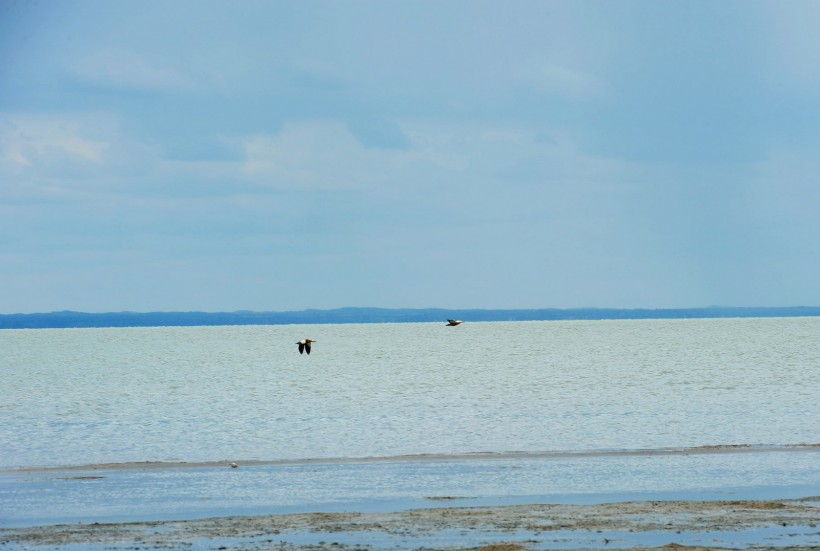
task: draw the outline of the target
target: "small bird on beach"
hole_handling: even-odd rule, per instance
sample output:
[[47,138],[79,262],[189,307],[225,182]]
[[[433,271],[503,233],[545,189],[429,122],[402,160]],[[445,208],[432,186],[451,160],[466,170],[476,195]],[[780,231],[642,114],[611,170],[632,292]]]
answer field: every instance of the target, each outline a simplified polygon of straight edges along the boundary
[[445,325],[450,326],[456,326],[464,322],[462,320],[458,320],[448,319],[448,323]]
[[239,465],[235,462],[232,462],[229,464],[231,468],[237,468],[238,466]]
[[297,342],[300,354],[307,352],[309,355],[311,351],[311,343],[316,342],[315,340],[305,338]]

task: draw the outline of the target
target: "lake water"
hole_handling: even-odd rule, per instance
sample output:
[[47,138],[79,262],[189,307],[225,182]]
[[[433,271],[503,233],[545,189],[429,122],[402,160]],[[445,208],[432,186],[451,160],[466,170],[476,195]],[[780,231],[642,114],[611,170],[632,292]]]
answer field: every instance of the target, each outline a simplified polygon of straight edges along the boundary
[[[0,466],[66,465],[155,460],[193,461],[381,456],[429,453],[613,450],[737,444],[792,444],[820,442],[820,318],[468,323],[452,328],[442,323],[24,330],[0,330]],[[307,336],[317,340],[310,355],[299,355],[295,341]]]
[[[398,461],[260,466],[224,481],[231,469],[210,477],[214,494],[249,505],[258,502],[297,509],[352,498],[420,498],[434,494],[511,496],[589,492],[657,491],[749,486],[820,487],[820,452],[778,454],[778,447],[820,443],[820,318],[508,322],[466,323],[455,328],[438,323],[24,330],[0,330],[0,469],[154,461],[265,461],[341,458],[394,458]],[[169,490],[169,476],[175,480],[176,504],[206,478],[196,469],[143,473],[139,483],[127,472],[109,474],[103,487],[95,479],[71,487],[64,496],[93,512],[93,502],[110,512],[116,497],[100,498],[107,491],[129,495],[136,488],[155,497]],[[26,514],[42,510],[44,478],[29,479],[23,487],[16,473],[0,490]],[[652,457],[631,452],[750,444],[776,451],[754,454]],[[269,481],[287,479],[288,492],[258,494],[259,475]],[[446,455],[496,453],[497,459],[448,463]],[[317,340],[310,355],[299,355],[295,341],[307,337]],[[363,489],[359,469],[367,469],[372,483]],[[595,456],[606,450],[627,451],[627,455]],[[206,503],[207,488],[189,498]],[[530,457],[514,458],[508,452],[532,452]],[[223,484],[245,484],[225,494]],[[568,452],[576,458],[560,458],[551,452]],[[429,454],[407,462],[399,456]],[[294,504],[293,485],[303,484]],[[411,480],[404,494],[400,480]],[[159,484],[152,495],[149,478]]]

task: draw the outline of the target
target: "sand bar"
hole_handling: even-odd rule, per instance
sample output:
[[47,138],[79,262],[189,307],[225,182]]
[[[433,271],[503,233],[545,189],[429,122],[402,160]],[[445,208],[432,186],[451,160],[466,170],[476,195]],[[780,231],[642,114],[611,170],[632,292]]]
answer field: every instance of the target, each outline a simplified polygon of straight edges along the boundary
[[55,471],[123,470],[175,469],[221,467],[233,463],[245,466],[327,465],[366,463],[469,461],[475,460],[558,459],[620,457],[638,457],[752,453],[781,452],[813,452],[820,453],[820,443],[803,443],[784,445],[763,445],[731,444],[677,448],[632,449],[626,450],[548,451],[477,452],[448,454],[421,454],[386,456],[288,459],[278,459],[268,460],[231,458],[215,461],[151,461],[108,463],[77,465],[1,467],[0,473],[33,473]]

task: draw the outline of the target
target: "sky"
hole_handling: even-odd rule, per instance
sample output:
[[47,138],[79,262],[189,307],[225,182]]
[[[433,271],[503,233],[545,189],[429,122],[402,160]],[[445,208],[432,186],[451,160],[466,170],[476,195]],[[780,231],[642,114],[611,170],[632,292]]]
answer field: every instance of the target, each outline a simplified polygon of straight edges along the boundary
[[811,1],[497,0],[214,1],[210,0],[0,0],[0,313],[143,311],[275,311],[362,306],[398,308],[658,308],[820,305],[820,3]]

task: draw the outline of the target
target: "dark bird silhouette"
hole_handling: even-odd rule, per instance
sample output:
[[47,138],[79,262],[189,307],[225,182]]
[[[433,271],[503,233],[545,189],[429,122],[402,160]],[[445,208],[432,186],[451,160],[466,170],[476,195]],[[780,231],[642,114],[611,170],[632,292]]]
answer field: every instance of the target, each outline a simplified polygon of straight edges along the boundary
[[307,352],[309,355],[311,351],[311,343],[316,342],[315,340],[309,339],[302,339],[296,343],[298,347],[300,354]]
[[445,325],[450,326],[456,326],[464,322],[461,320],[457,320],[447,319],[448,323]]

